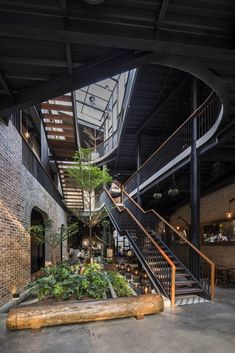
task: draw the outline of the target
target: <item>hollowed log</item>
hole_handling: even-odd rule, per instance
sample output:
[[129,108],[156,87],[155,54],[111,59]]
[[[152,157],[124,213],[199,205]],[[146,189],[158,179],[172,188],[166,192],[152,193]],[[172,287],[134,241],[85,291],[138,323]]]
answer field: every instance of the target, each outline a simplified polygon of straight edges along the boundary
[[60,325],[94,321],[115,319],[129,317],[143,318],[145,315],[157,313],[163,311],[164,306],[162,297],[157,294],[144,295],[98,301],[80,302],[69,302],[52,305],[46,305],[12,308],[8,314],[6,325],[9,330],[26,329],[36,330],[46,326]]

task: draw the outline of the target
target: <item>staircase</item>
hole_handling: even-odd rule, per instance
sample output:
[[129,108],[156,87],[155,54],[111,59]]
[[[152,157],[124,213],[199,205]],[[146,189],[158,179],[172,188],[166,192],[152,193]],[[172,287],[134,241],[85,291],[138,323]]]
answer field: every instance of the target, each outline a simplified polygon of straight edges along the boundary
[[203,298],[213,300],[214,296],[214,276],[215,270],[214,263],[203,254],[192,244],[179,233],[165,220],[153,210],[146,212],[123,190],[123,206],[117,205],[106,188],[100,196],[100,201],[104,205],[113,224],[120,234],[127,236],[130,243],[137,257],[144,269],[147,273],[155,289],[160,292],[171,300],[173,306],[177,298],[186,295],[198,295]]
[[213,91],[208,97],[189,117],[141,166],[125,183],[124,186],[125,191],[132,197],[136,196],[138,192],[142,193],[151,188],[157,182],[159,182],[174,172],[190,162],[191,155],[192,135],[192,124],[195,122],[197,129],[197,140],[196,145],[199,155],[205,152],[207,149],[211,147],[211,142],[212,136],[216,142],[215,136],[222,119],[224,110],[219,97]]
[[84,210],[84,202],[83,191],[77,187],[76,183],[72,177],[68,174],[67,169],[74,166],[73,157],[74,154],[78,148],[77,127],[76,117],[73,99],[73,93],[69,93],[65,95],[57,97],[41,104],[43,120],[44,125],[48,142],[49,145],[53,154],[52,161],[56,164],[59,175],[65,203],[68,208],[74,210]]

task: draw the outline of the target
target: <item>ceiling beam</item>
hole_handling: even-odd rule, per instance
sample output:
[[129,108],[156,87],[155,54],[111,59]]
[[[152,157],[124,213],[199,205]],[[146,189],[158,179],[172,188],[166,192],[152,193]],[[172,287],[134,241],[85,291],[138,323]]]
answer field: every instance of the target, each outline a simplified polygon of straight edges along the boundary
[[10,87],[6,79],[3,74],[3,73],[0,72],[0,81],[4,89],[5,90],[7,95],[11,98],[13,98],[13,95]]
[[235,53],[233,50],[210,47],[206,41],[204,45],[198,45],[175,42],[164,40],[159,40],[139,36],[137,37],[129,36],[126,32],[124,37],[118,32],[115,34],[102,33],[97,30],[89,32],[85,32],[81,30],[64,30],[63,28],[55,29],[48,26],[34,27],[33,23],[23,27],[21,24],[8,24],[0,23],[0,35],[15,38],[27,38],[37,40],[49,40],[59,42],[64,42],[75,43],[85,45],[93,45],[101,47],[138,50],[147,51],[152,51],[158,53],[173,55],[188,55],[198,58],[219,59],[227,61],[235,61]]
[[[65,45],[67,62],[68,72],[69,75],[71,75],[73,71],[72,53],[71,49],[71,45],[69,41],[67,40],[66,39]],[[68,5],[67,0],[60,0],[61,7],[62,9],[62,13],[64,17],[64,29],[67,30],[68,28],[68,21],[69,23],[68,14]]]
[[189,76],[187,73],[186,75],[183,79],[179,80],[179,84],[177,81],[177,85],[173,88],[171,92],[156,108],[147,118],[144,123],[140,125],[136,132],[137,137],[152,120],[166,104],[170,101],[180,88],[182,88],[189,78]]
[[149,61],[153,60],[153,53],[146,52],[118,51],[109,56],[102,57],[88,63],[81,68],[74,70],[72,75],[65,75],[48,81],[44,83],[24,90],[14,95],[15,104],[12,104],[12,100],[2,98],[0,105],[0,114],[9,114],[16,110],[25,108],[53,98],[60,95],[77,89],[123,72],[143,64],[149,63]]
[[165,17],[166,17],[167,10],[169,2],[169,0],[162,0],[162,3],[160,11],[157,22],[157,26],[158,28],[163,26]]
[[[18,64],[27,66],[27,65],[52,67],[65,68],[67,67],[67,65],[66,61],[62,61],[54,59],[46,58],[47,59],[33,58],[27,57],[7,56],[1,56],[1,63],[3,63]],[[79,66],[79,64],[76,65]]]

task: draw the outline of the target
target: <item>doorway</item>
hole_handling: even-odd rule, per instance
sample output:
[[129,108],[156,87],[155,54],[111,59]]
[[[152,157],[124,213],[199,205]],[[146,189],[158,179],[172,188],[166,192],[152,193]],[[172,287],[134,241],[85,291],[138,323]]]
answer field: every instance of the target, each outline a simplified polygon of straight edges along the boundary
[[[34,273],[40,270],[40,268],[45,266],[45,243],[41,244],[38,243],[35,238],[31,236],[31,273]],[[40,225],[44,226],[44,219],[42,215],[39,211],[34,208],[32,211],[31,216],[31,226]],[[45,234],[42,235],[45,237]]]

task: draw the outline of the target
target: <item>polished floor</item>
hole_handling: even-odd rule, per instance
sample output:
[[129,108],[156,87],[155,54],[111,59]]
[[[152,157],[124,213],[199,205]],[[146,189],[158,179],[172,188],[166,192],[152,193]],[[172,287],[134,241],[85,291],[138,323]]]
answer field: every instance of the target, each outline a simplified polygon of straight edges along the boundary
[[179,353],[220,353],[235,352],[235,289],[218,289],[215,303],[194,304],[182,307],[177,307],[172,310],[168,308],[161,314],[145,317],[145,319],[137,321],[133,318],[86,324],[46,328],[37,333],[32,333],[28,330],[24,331],[8,332],[5,328],[5,314],[0,315],[0,353],[121,353]]

